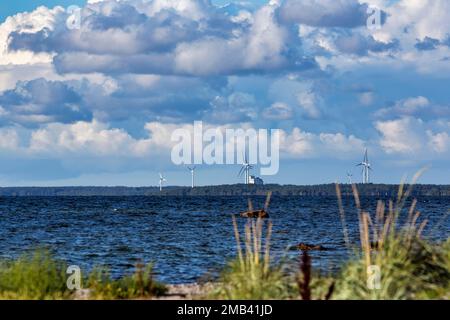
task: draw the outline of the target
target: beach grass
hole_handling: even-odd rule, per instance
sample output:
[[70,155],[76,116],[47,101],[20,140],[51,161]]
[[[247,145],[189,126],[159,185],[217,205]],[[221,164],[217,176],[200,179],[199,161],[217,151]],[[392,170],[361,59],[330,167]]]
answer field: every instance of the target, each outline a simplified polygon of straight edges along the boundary
[[264,220],[260,218],[254,219],[250,217],[247,221],[243,235],[240,233],[237,222],[235,217],[232,218],[237,248],[237,257],[231,261],[223,271],[217,284],[209,294],[209,298],[237,300],[251,300],[284,299],[290,297],[291,292],[288,279],[283,272],[281,264],[277,265],[271,264],[270,249],[270,241],[272,230],[272,225],[269,221],[266,226],[265,238],[263,235],[264,225]]
[[65,263],[55,260],[47,250],[39,249],[31,253],[27,253],[23,255],[16,260],[6,260],[0,261],[0,299],[64,299],[69,298],[71,294],[66,285],[66,267]]
[[160,296],[166,293],[167,289],[165,285],[155,280],[153,274],[153,265],[149,264],[145,265],[141,264],[137,264],[134,274],[125,276],[119,279],[112,279],[109,272],[103,268],[97,268],[90,273],[86,282],[90,292],[90,299],[110,300],[117,299],[147,299]]
[[[406,188],[404,183],[400,184],[397,199],[388,202],[378,201],[375,213],[370,213],[362,209],[357,188],[353,184],[353,191],[359,222],[359,247],[355,248],[353,258],[343,266],[336,280],[335,299],[445,299],[448,291],[450,281],[449,254],[449,248],[447,244],[440,244],[432,243],[421,236],[428,222],[425,218],[421,220],[421,213],[416,209],[417,201],[413,200],[409,208],[405,208],[405,204],[412,192],[419,173],[414,177],[413,182]],[[337,186],[337,193],[341,216],[345,216],[340,197],[339,186]],[[343,224],[344,234],[347,227]]]
[[450,299],[450,238],[442,243],[436,243],[424,238],[422,234],[428,222],[416,209],[417,201],[413,200],[410,208],[405,208],[405,204],[410,197],[419,173],[408,187],[403,183],[399,187],[397,199],[386,202],[378,201],[375,213],[369,213],[362,208],[357,186],[352,186],[354,199],[359,220],[359,244],[352,244],[349,238],[339,185],[336,188],[340,218],[343,226],[343,237],[351,257],[341,266],[339,271],[333,275],[323,276],[313,271],[310,254],[306,251],[301,252],[299,269],[296,275],[286,275],[282,264],[270,265],[270,248],[271,222],[268,223],[264,248],[260,245],[263,243],[262,220],[249,219],[246,225],[244,235],[240,235],[234,216],[233,223],[237,245],[237,256],[223,271],[218,286],[212,292],[212,297],[223,299],[301,299],[305,300],[326,299],[400,300],[411,299]]
[[[0,260],[0,300],[12,299],[17,300],[38,300],[61,299],[80,299],[79,290],[70,290],[67,285],[68,276],[66,263],[53,257],[49,251],[44,249],[38,249],[32,252],[27,253],[15,260]],[[154,279],[151,264],[146,265],[138,264],[134,274],[117,279],[113,279],[105,268],[97,267],[81,280],[82,288],[86,295],[82,298],[93,299],[147,299],[162,295],[166,292],[166,287]]]

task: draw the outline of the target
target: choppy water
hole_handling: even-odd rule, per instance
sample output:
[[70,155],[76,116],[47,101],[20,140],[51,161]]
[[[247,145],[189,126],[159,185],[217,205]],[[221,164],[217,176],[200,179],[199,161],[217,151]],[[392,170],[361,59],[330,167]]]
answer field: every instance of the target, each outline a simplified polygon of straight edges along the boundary
[[[235,241],[230,214],[242,212],[247,206],[247,197],[25,197],[21,198],[3,197],[0,201],[0,257],[16,257],[28,249],[47,245],[58,257],[87,269],[97,265],[107,266],[116,277],[131,272],[138,261],[154,262],[158,278],[169,283],[193,282],[208,274],[213,274],[235,254]],[[332,270],[346,254],[336,199],[330,198],[273,197],[270,206],[270,214],[273,225],[272,246],[275,256],[296,256],[297,252],[285,250],[288,246],[303,242],[322,245],[332,250],[312,253],[314,265],[326,270]],[[449,219],[443,219],[450,208],[450,198],[419,198],[418,208],[430,222],[424,233],[434,239],[444,239],[449,236],[450,226]],[[344,199],[348,227],[353,241],[358,241],[357,214],[351,199]],[[373,209],[377,199],[363,199],[364,206]],[[264,197],[253,197],[255,207],[263,207]],[[246,219],[240,218],[241,228]]]

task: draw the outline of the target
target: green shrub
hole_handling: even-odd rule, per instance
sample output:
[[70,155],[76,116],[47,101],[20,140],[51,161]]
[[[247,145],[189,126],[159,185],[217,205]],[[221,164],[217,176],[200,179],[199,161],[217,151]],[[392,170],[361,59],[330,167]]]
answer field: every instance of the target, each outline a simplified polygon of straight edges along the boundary
[[0,261],[0,299],[62,299],[67,298],[71,295],[66,286],[66,266],[63,262],[55,261],[51,256],[49,252],[41,249],[31,253],[25,254],[15,261]]
[[90,298],[95,299],[124,299],[147,298],[163,295],[167,290],[164,285],[154,280],[152,272],[152,266],[150,263],[145,267],[139,263],[136,268],[136,272],[132,275],[126,276],[116,280],[112,279],[107,270],[99,268],[94,269],[89,276],[87,280],[87,285],[90,290]]

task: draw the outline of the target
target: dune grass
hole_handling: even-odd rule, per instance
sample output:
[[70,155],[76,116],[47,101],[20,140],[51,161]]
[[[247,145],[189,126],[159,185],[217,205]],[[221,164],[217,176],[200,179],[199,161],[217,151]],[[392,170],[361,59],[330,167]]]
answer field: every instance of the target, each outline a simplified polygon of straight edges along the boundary
[[[67,284],[68,274],[66,274],[67,266],[65,262],[55,259],[48,250],[38,249],[32,252],[27,253],[15,260],[6,260],[0,261],[0,299],[38,300],[53,299],[74,299],[78,298],[76,290],[68,290]],[[152,264],[147,265],[137,264],[135,274],[118,279],[112,279],[108,272],[102,268],[96,268],[81,281],[89,299],[138,299],[150,298],[164,294],[167,289],[164,285],[154,280],[152,273]]]
[[32,253],[25,254],[16,260],[5,260],[0,262],[0,299],[64,299],[69,297],[71,293],[68,290],[66,284],[66,265],[62,262],[57,261],[52,258],[48,251],[40,249]]
[[236,259],[232,260],[223,271],[217,284],[209,296],[211,298],[237,300],[235,299],[254,300],[279,299],[289,298],[290,293],[289,281],[282,269],[282,265],[271,265],[270,256],[270,240],[272,229],[272,223],[267,223],[264,245],[263,244],[263,237],[264,221],[260,218],[255,219],[249,218],[246,224],[243,239],[239,231],[235,217],[233,215],[233,223],[237,247],[237,255]]
[[[248,219],[244,234],[244,251],[241,247],[241,238],[234,216],[233,223],[237,245],[237,256],[222,273],[219,283],[210,296],[223,299],[302,299],[306,300],[323,299],[359,299],[370,300],[379,299],[383,300],[404,299],[450,299],[450,238],[444,243],[432,243],[421,236],[428,220],[421,220],[420,213],[416,210],[417,200],[413,201],[409,209],[404,206],[412,191],[418,174],[408,188],[402,183],[399,189],[397,200],[388,202],[378,201],[376,212],[371,214],[362,209],[357,187],[353,184],[353,191],[359,222],[359,245],[350,243],[340,191],[339,185],[336,185],[340,218],[343,226],[343,236],[351,257],[340,269],[337,274],[325,277],[315,273],[311,266],[311,259],[306,250],[301,254],[299,272],[294,275],[285,273],[282,263],[274,266],[270,262],[270,248],[271,222],[267,223],[266,244],[262,249],[263,235],[263,220]],[[400,220],[406,221],[400,225]]]
[[[419,175],[417,175],[407,190],[401,183],[396,201],[383,202],[378,200],[375,214],[364,211],[361,206],[357,188],[353,185],[353,191],[359,219],[360,241],[360,246],[355,255],[342,269],[336,280],[336,290],[334,298],[339,299],[434,299],[445,298],[448,291],[450,280],[449,249],[448,244],[434,244],[422,238],[422,233],[428,221],[425,219],[420,222],[420,212],[416,210],[417,201],[413,200],[409,209],[405,208],[405,204],[412,192],[415,182]],[[406,215],[403,224],[399,223],[401,215]],[[342,216],[342,201],[339,200],[340,211]],[[337,188],[338,198],[340,198],[339,186]]]
[[152,264],[144,265],[139,263],[136,267],[135,273],[116,280],[113,280],[107,270],[102,268],[97,268],[91,272],[87,280],[87,287],[91,290],[90,299],[100,299],[104,300],[121,299],[145,299],[160,296],[166,293],[167,289],[163,284],[155,280],[152,273],[153,268]]

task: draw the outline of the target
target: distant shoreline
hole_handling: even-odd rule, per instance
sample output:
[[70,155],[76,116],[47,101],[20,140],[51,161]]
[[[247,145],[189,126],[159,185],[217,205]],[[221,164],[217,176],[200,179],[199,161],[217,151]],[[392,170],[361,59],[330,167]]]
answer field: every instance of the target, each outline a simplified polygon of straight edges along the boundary
[[[121,186],[109,187],[94,186],[54,187],[0,187],[0,196],[114,196],[251,196],[265,195],[270,191],[276,196],[301,196],[305,197],[320,196],[327,196],[336,197],[336,191],[335,184],[309,185],[279,185],[275,184],[261,185],[250,185],[237,184],[233,185],[201,186],[193,188],[184,186],[167,186],[160,192],[159,187],[125,187]],[[358,184],[357,186],[360,196],[387,197],[395,197],[398,191],[399,185],[391,184]],[[450,185],[429,185],[419,184],[414,186],[412,196],[450,197]],[[350,184],[342,184],[340,187],[343,196],[352,196],[352,189]]]

